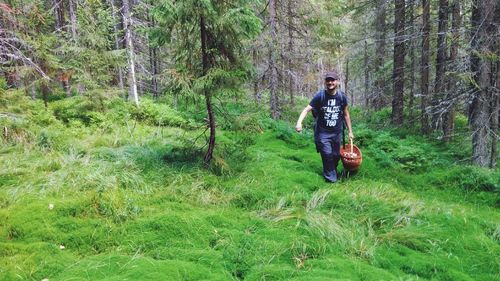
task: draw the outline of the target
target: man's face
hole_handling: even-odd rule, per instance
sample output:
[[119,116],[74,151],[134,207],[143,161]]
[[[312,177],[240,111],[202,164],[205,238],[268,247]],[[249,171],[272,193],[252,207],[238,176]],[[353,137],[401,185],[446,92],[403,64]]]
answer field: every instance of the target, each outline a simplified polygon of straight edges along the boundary
[[326,80],[325,78],[325,85],[327,90],[335,90],[337,88],[338,84],[338,80],[336,79],[331,78],[327,78]]

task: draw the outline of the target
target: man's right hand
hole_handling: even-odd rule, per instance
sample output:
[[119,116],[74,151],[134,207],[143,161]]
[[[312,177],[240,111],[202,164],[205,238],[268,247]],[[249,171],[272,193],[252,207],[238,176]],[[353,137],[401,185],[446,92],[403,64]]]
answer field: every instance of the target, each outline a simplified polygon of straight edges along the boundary
[[302,124],[297,124],[295,128],[297,132],[301,132],[302,130]]

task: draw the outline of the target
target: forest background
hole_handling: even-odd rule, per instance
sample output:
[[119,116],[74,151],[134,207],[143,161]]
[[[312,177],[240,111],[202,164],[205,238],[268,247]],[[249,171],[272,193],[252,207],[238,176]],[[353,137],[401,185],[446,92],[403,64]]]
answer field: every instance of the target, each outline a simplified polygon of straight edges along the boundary
[[[401,280],[426,279],[455,280],[498,280],[500,241],[498,147],[499,132],[500,6],[497,1],[429,0],[362,1],[284,0],[86,1],[80,0],[42,1],[1,1],[0,6],[0,124],[2,128],[0,191],[1,279],[158,279],[320,279],[325,278]],[[313,152],[310,129],[300,135],[293,132],[293,123],[312,95],[323,87],[322,73],[336,69],[341,75],[342,89],[348,95],[353,117],[355,141],[365,153],[363,168],[355,177],[343,179],[341,186],[329,187],[319,180],[317,157]]]

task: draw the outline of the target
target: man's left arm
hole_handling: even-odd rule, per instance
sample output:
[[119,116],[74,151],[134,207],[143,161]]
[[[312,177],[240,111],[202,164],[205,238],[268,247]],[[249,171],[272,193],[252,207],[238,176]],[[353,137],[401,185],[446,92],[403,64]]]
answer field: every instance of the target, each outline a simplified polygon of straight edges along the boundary
[[344,117],[346,124],[348,128],[349,135],[349,139],[353,139],[354,137],[352,130],[352,128],[350,116],[347,104],[344,109]]

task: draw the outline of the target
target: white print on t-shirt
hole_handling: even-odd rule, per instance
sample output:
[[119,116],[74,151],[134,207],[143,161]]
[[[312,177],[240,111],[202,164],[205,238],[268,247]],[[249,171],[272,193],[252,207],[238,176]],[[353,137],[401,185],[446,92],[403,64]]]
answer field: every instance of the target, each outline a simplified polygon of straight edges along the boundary
[[327,102],[328,106],[322,107],[324,114],[324,119],[327,127],[335,127],[339,118],[340,106],[336,106],[336,99],[329,99]]

